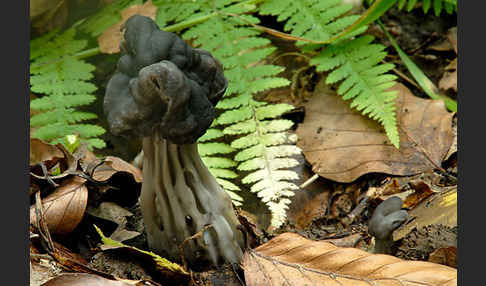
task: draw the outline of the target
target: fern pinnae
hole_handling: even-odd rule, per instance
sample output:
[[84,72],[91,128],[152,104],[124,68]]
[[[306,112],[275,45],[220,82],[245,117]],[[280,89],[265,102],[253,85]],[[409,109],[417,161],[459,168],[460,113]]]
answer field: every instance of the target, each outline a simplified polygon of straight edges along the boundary
[[[274,214],[272,223],[276,228],[285,221],[285,210],[290,200],[284,198],[291,196],[285,191],[289,189],[288,184],[280,181],[291,178],[295,179],[297,174],[283,169],[293,167],[296,163],[283,157],[296,154],[301,151],[294,145],[290,148],[283,144],[288,142],[289,135],[285,132],[292,126],[290,121],[277,119],[281,114],[293,108],[289,105],[273,105],[254,100],[254,94],[278,87],[288,85],[290,81],[277,76],[285,68],[262,63],[265,58],[275,51],[269,40],[258,36],[262,32],[248,26],[248,23],[258,23],[259,19],[246,13],[254,10],[255,6],[251,3],[260,1],[241,1],[223,0],[219,1],[197,1],[199,14],[191,17],[204,17],[204,13],[211,16],[204,22],[190,28],[182,35],[186,39],[191,39],[195,45],[210,51],[223,65],[229,84],[226,92],[216,107],[223,112],[215,119],[211,128],[198,142],[198,148],[202,159],[221,185],[229,192],[233,199],[239,187],[231,182],[235,173],[231,169],[247,169],[252,180],[243,178],[242,183],[248,182],[258,194],[267,204]],[[173,14],[176,8],[169,5],[163,7],[161,14]],[[177,19],[173,16],[159,21],[165,25],[172,21],[184,21],[183,17]],[[230,145],[222,142],[223,136],[228,139],[235,138]],[[274,188],[284,187],[284,189],[268,189],[267,179],[271,181]],[[266,162],[264,158],[273,157],[275,162]],[[237,14],[239,17],[229,17],[228,13]],[[220,11],[215,14],[213,5]],[[278,153],[278,147],[282,147],[282,153]],[[232,157],[244,160],[234,161]],[[233,151],[238,151],[235,155],[231,155]],[[162,2],[154,2],[164,6]],[[246,154],[253,150],[254,154]],[[298,186],[292,185],[291,190]],[[247,159],[254,159],[247,163]],[[215,130],[221,130],[223,134]]]
[[39,112],[31,117],[31,126],[36,128],[31,136],[54,143],[64,142],[66,135],[79,135],[81,140],[87,142],[89,148],[101,148],[106,145],[101,139],[95,138],[106,132],[102,127],[81,122],[97,118],[95,114],[76,110],[76,108],[89,104],[96,99],[91,93],[96,90],[96,86],[89,81],[93,76],[94,66],[76,58],[74,55],[87,45],[87,41],[75,39],[76,31],[72,28],[61,33],[54,31],[32,41],[32,52],[30,71],[31,75],[30,82],[32,92],[45,95],[31,101],[31,108]]
[[[366,115],[382,124],[389,139],[394,146],[399,147],[399,138],[394,104],[395,94],[385,90],[394,85],[395,76],[386,73],[393,68],[393,64],[385,64],[381,63],[385,56],[384,46],[372,43],[374,37],[368,36],[357,36],[365,30],[361,29],[328,45],[307,45],[302,47],[303,51],[320,49],[319,53],[310,60],[310,64],[316,66],[316,71],[329,72],[326,79],[326,84],[338,84],[338,94],[346,100],[350,100],[350,105]],[[293,35],[319,41],[325,41],[330,39],[343,31],[357,19],[358,15],[345,15],[351,8],[349,4],[344,4],[339,0],[324,1],[310,0],[299,1],[285,0],[268,0],[259,7],[259,13],[264,14],[279,15],[278,21],[288,20],[283,28]],[[319,17],[305,16],[317,13]]]
[[408,13],[409,12],[416,8],[418,3],[421,2],[423,13],[428,13],[432,7],[435,15],[439,16],[444,9],[448,15],[454,13],[452,12],[457,12],[457,0],[424,0],[420,1],[416,0],[399,0],[397,4],[399,10],[405,9]]
[[101,8],[101,10],[97,13],[83,21],[80,25],[80,29],[94,37],[101,35],[104,31],[117,22],[121,21],[122,17],[120,11],[132,5],[138,5],[142,4],[143,0],[117,0]]

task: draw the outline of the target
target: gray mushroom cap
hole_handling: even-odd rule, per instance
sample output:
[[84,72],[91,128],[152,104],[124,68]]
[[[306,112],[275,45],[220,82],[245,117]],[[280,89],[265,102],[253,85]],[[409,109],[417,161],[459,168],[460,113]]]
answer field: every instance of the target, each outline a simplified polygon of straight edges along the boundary
[[214,118],[214,107],[227,88],[227,81],[223,74],[223,69],[220,63],[204,50],[192,48],[175,34],[160,30],[152,19],[138,15],[134,15],[125,22],[125,32],[124,37],[120,44],[121,52],[121,57],[118,63],[117,70],[108,83],[104,100],[104,109],[111,132],[117,135],[130,136],[152,136],[156,131],[164,138],[176,144],[187,144],[194,143],[205,131],[211,124]]
[[368,229],[369,233],[377,239],[383,240],[386,239],[391,239],[392,233],[396,229],[404,222],[408,219],[408,212],[401,209],[402,205],[402,200],[398,197],[394,196],[387,199],[380,204],[375,210],[371,219],[369,223]]

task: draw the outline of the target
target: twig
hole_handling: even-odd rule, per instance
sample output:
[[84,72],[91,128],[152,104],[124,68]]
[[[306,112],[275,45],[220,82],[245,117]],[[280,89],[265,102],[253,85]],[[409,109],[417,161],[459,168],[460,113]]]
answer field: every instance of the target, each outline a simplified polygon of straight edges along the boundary
[[[44,246],[45,247],[47,252],[52,255],[55,251],[54,245],[45,219],[44,211],[40,195],[40,192],[37,192],[36,195],[35,209],[36,217],[36,226],[40,233],[41,239],[42,237],[41,242]],[[47,244],[47,247],[44,245]]]
[[55,260],[52,256],[48,254],[44,254],[30,253],[30,258],[37,259],[44,259],[48,260],[55,261]]
[[186,272],[187,270],[187,263],[184,256],[184,251],[183,246],[187,241],[200,237],[208,228],[212,227],[212,224],[207,224],[209,225],[205,225],[200,231],[193,235],[185,239],[184,240],[178,247],[180,251],[181,259],[183,263],[183,267]]
[[361,214],[368,204],[369,200],[370,200],[371,196],[368,195],[368,191],[365,196],[359,203],[347,216],[342,219],[341,218],[341,223],[346,226],[350,225],[354,220],[355,218]]
[[319,175],[318,174],[314,174],[312,177],[307,180],[302,184],[298,187],[302,189],[306,187],[312,183],[319,178]]
[[300,68],[295,71],[292,77],[290,89],[290,96],[292,100],[295,100],[295,91],[297,88],[298,81],[301,73],[305,71],[310,68],[312,67],[308,66],[305,66]]
[[40,166],[43,173],[43,176],[39,176],[31,172],[29,173],[33,176],[39,179],[43,179],[47,180],[48,183],[54,187],[58,187],[59,185],[53,181],[47,170],[47,169],[44,163],[41,162],[36,165]]
[[311,59],[309,56],[302,54],[298,52],[286,52],[288,53],[283,53],[279,55],[272,59],[273,60],[269,63],[271,64],[275,63],[277,60],[285,56],[297,56],[305,58],[308,63]]
[[[418,84],[403,73],[398,70],[399,69],[393,68],[392,71],[398,75],[400,77],[417,88],[420,89],[422,88],[418,85]],[[381,62],[385,64],[387,63],[386,61],[382,60]]]
[[246,285],[244,281],[241,278],[237,271],[236,266],[239,264],[232,263],[231,266],[233,272],[236,277],[242,286],[245,286]]

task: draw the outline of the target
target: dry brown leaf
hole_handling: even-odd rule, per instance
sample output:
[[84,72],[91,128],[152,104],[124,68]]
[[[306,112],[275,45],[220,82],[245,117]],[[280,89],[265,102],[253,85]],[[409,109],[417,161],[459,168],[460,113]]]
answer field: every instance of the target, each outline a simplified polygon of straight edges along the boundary
[[377,285],[381,286],[390,285],[396,286],[401,285],[457,285],[457,273],[456,269],[442,265],[428,262],[416,261],[405,261],[395,257],[387,255],[371,254],[355,248],[340,248],[330,243],[322,241],[313,241],[306,239],[295,233],[284,233],[253,250],[247,251],[244,256],[243,265],[247,285],[352,285]]
[[30,278],[30,286],[35,286],[44,285],[44,283],[54,278],[59,275],[62,270],[63,269],[54,264],[50,261],[46,259],[42,259],[38,262],[35,262],[31,257],[29,274]]
[[452,27],[454,28],[449,29],[447,36],[448,39],[452,46],[453,46],[454,50],[456,53],[456,55],[458,51],[457,46],[457,27]]
[[396,241],[406,236],[411,231],[416,228],[418,229],[422,227],[434,224],[440,224],[452,227],[457,226],[457,185],[453,188],[431,196],[419,204],[409,212],[409,220],[393,232],[393,239]]
[[[298,229],[303,230],[312,223],[313,220],[325,217],[328,207],[331,194],[333,190],[332,186],[322,178],[319,178],[315,181],[306,187],[295,193],[295,195],[292,199],[292,202],[287,213],[288,215],[289,222]],[[305,181],[313,175],[308,168],[305,168],[302,173],[303,181]]]
[[30,0],[29,11],[29,16],[31,20],[52,9],[55,9],[60,3],[64,1],[65,0]]
[[305,104],[306,116],[304,122],[297,127],[297,133],[299,140],[297,144],[313,167],[313,171],[323,177],[339,182],[351,182],[362,175],[372,172],[384,173],[394,175],[412,175],[439,167],[451,145],[453,139],[451,127],[452,114],[448,113],[443,102],[439,100],[427,100],[416,97],[403,85],[397,84],[393,89],[398,91],[396,101],[397,109],[397,119],[400,138],[400,149],[395,148],[389,141],[380,124],[362,115],[358,111],[350,109],[349,104],[343,100],[333,92],[329,90],[320,82],[317,87],[314,96]]
[[306,197],[302,197],[301,201],[299,202],[300,208],[297,209],[297,212],[289,212],[289,221],[293,222],[297,228],[302,230],[311,224],[313,220],[325,217],[329,202],[330,190],[322,190],[322,192],[306,192]]
[[412,209],[422,201],[430,196],[436,192],[426,183],[422,181],[412,181],[409,183],[414,192],[408,195],[405,199],[403,203],[402,207],[408,209]]
[[30,151],[29,166],[33,166],[37,164],[56,159],[60,159],[64,158],[64,152],[60,149],[58,145],[54,145],[46,143],[39,139],[31,138],[30,141]]
[[447,66],[443,75],[438,84],[441,89],[445,91],[449,89],[452,89],[457,92],[457,58],[456,58]]
[[98,286],[140,286],[145,285],[144,282],[133,280],[119,280],[119,281],[107,279],[96,275],[84,273],[66,273],[61,275],[60,275],[55,278],[48,281],[42,286],[83,286],[87,285]]
[[446,265],[452,267],[457,268],[457,248],[453,246],[449,247],[445,247],[437,249],[433,252],[430,255],[428,261],[431,262]]
[[457,114],[455,114],[453,118],[453,125],[452,129],[453,135],[453,142],[446,156],[445,155],[445,160],[448,160],[453,154],[457,153]]
[[31,26],[37,29],[40,34],[42,34],[55,28],[61,28],[66,22],[68,18],[68,0],[30,0],[29,11],[29,15],[31,22]]
[[122,19],[121,21],[115,24],[103,32],[98,38],[98,42],[100,50],[103,53],[111,54],[120,52],[119,42],[122,40],[123,34],[121,30],[121,25],[130,17],[136,14],[143,15],[155,20],[155,16],[157,11],[157,7],[152,4],[152,1],[148,1],[141,5],[133,5],[121,11]]
[[95,207],[90,205],[86,211],[91,215],[107,220],[114,222],[120,225],[126,223],[126,217],[134,215],[131,212],[122,207],[115,203],[111,202],[102,202]]
[[[30,162],[31,170],[30,175],[38,179],[44,179],[52,181],[54,179],[60,179],[66,177],[66,176],[75,174],[77,170],[79,158],[74,156],[61,144],[53,145],[45,143],[37,139],[31,139]],[[47,169],[58,166],[61,173],[58,175],[53,175],[47,170],[48,174],[44,174],[39,166],[34,166],[38,163],[42,163]]]
[[107,220],[114,222],[118,225],[114,232],[110,236],[111,239],[122,242],[131,239],[141,234],[135,231],[130,231],[125,229],[127,222],[126,217],[134,215],[131,212],[112,202],[103,202],[96,207],[92,206],[88,206],[86,212],[94,216]]
[[362,234],[360,233],[355,233],[343,237],[337,238],[327,238],[322,241],[325,241],[331,243],[336,246],[341,247],[354,247],[358,241],[362,238]]
[[[438,84],[441,89],[445,91],[449,89],[453,89],[457,93],[457,57],[446,67],[443,75]],[[448,32],[447,37],[448,41],[453,48],[456,54],[458,53],[457,46],[457,27],[452,27]]]
[[132,174],[136,182],[141,183],[143,179],[141,170],[137,168],[129,163],[117,157],[109,156],[105,158],[103,165],[97,166],[92,175],[93,179],[100,181],[105,181],[112,177],[115,173],[120,172],[126,172]]
[[[82,219],[87,205],[88,192],[87,188],[84,184],[86,180],[78,177],[71,177],[73,178],[66,179],[61,186],[57,188],[54,192],[42,200],[43,205],[45,212],[45,218],[50,232],[54,234],[63,235],[70,233],[79,223]],[[36,216],[35,205],[30,207],[30,223],[33,224],[36,220]]]

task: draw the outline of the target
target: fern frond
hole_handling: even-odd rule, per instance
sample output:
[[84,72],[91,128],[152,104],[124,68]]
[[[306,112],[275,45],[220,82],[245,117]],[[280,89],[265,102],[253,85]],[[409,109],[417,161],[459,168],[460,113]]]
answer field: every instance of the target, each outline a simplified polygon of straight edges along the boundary
[[158,8],[155,20],[159,27],[166,27],[169,23],[180,22],[190,19],[190,18],[197,17],[198,11],[201,7],[200,1],[185,0],[155,0],[151,3],[158,7]]
[[111,26],[118,22],[122,20],[121,14],[120,12],[124,9],[132,5],[136,5],[143,4],[141,0],[117,0],[103,7],[99,12],[88,18],[80,25],[80,29],[85,32],[90,34],[91,36],[96,37],[103,33],[107,29]]
[[[211,52],[213,56],[221,61],[225,70],[225,75],[229,82],[227,90],[216,108],[223,111],[215,120],[212,126],[198,142],[198,149],[203,161],[225,190],[235,199],[235,191],[240,191],[239,187],[231,181],[236,174],[233,170],[237,168],[247,168],[244,160],[236,162],[232,159],[234,151],[245,152],[256,149],[248,146],[258,146],[263,147],[251,156],[238,156],[238,158],[272,157],[271,152],[276,153],[274,148],[280,147],[284,150],[291,150],[285,146],[280,146],[288,136],[286,132],[292,125],[290,121],[275,119],[292,108],[288,105],[274,105],[254,100],[253,95],[273,88],[288,85],[290,81],[277,76],[285,68],[261,63],[275,50],[268,39],[259,36],[261,32],[249,26],[247,22],[258,23],[259,19],[246,13],[254,10],[255,6],[248,1],[221,0],[217,1],[153,1],[158,8],[157,23],[162,26],[183,21],[192,18],[203,18],[207,17],[206,21],[192,27],[183,34],[184,39],[190,40],[196,45]],[[273,209],[275,213],[274,226],[278,227],[284,222],[286,205],[291,202],[286,197],[294,194],[284,192],[289,188],[285,185],[281,193],[274,192],[266,202],[274,203],[282,208],[281,210]],[[264,178],[258,176],[251,184],[257,183],[266,178],[278,183],[291,177],[295,179],[297,175],[283,177],[278,175],[280,171],[293,172],[282,170],[294,166],[295,162],[282,158],[279,162],[276,155],[271,165],[274,169]],[[255,164],[250,174],[262,174]],[[245,19],[229,17],[227,13],[236,14]],[[231,144],[222,143],[221,139],[232,139]],[[296,154],[292,152],[282,152],[281,156]],[[292,151],[300,151],[294,145]],[[244,139],[253,141],[243,144]],[[221,12],[215,14],[214,7]],[[262,194],[266,194],[265,189],[261,189]],[[289,164],[283,165],[277,162]]]
[[414,0],[399,0],[397,4],[399,10],[405,9],[408,13],[414,9],[418,6],[417,4],[421,2],[423,12],[426,13],[433,7],[434,15],[439,16],[444,9],[448,15],[454,13],[452,12],[457,12],[457,0],[420,0],[422,1]]
[[[393,68],[393,64],[380,64],[386,55],[384,51],[384,46],[370,43],[374,40],[372,36],[364,36],[350,41],[331,45],[317,56],[311,60],[311,64],[316,65],[317,71],[328,71],[332,69],[327,78],[326,83],[330,84],[342,81],[337,91],[346,100],[351,100],[351,107],[355,108],[371,118],[381,123],[384,127],[386,133],[392,144],[398,148],[399,144],[399,137],[397,128],[394,99],[395,99],[395,94],[386,90],[395,84],[394,80],[396,77],[385,73]],[[329,62],[334,63],[329,66]]]
[[202,143],[198,144],[198,151],[200,155],[204,157],[207,156],[218,154],[226,154],[231,153],[235,151],[236,150],[227,144],[218,142],[209,142],[207,143]]
[[[386,74],[394,65],[380,63],[386,55],[383,46],[371,43],[373,38],[369,36],[355,37],[365,30],[359,29],[346,37],[328,45],[306,45],[302,49],[322,50],[317,56],[312,57],[310,64],[315,65],[318,71],[325,71],[329,72],[325,82],[329,84],[339,83],[338,92],[345,100],[352,99],[351,105],[366,115],[382,124],[388,137],[394,146],[399,147],[399,139],[396,120],[394,101],[395,95],[384,90],[394,85],[395,76]],[[345,15],[351,8],[351,4],[343,4],[341,0],[331,0],[327,1],[309,0],[298,1],[288,0],[268,0],[259,7],[259,13],[266,15],[278,15],[277,21],[287,21],[283,29],[290,31],[293,35],[319,41],[326,41],[341,32],[354,22],[360,15]]]
[[[353,8],[352,4],[343,4],[341,0],[328,0],[324,1],[316,0],[303,0],[299,1],[291,0],[270,0],[264,2],[259,8],[259,13],[263,15],[271,15],[278,16],[277,21],[281,22],[285,21],[284,30],[290,32],[296,36],[312,40],[321,41],[326,41],[337,35],[359,18],[359,15],[345,15]],[[364,31],[367,27],[363,27],[348,37]]]
[[96,97],[92,95],[88,94],[78,94],[74,95],[64,95],[57,98],[48,96],[43,97],[34,99],[30,102],[31,109],[41,110],[43,111],[52,109],[53,106],[56,106],[64,108],[76,107],[80,106],[87,105],[95,101]]
[[30,71],[31,76],[30,81],[31,91],[45,95],[31,101],[31,108],[40,112],[31,117],[31,126],[38,127],[31,136],[54,143],[63,142],[63,138],[68,135],[79,134],[80,140],[88,142],[89,148],[98,147],[104,147],[104,143],[101,139],[93,138],[105,133],[104,129],[98,126],[80,123],[87,120],[95,119],[97,116],[93,113],[79,111],[74,108],[89,104],[97,98],[89,93],[95,92],[96,88],[89,80],[93,77],[94,66],[76,58],[75,54],[85,48],[87,42],[83,40],[75,40],[76,31],[72,27],[61,34],[55,31],[32,41],[31,50],[32,48]]

